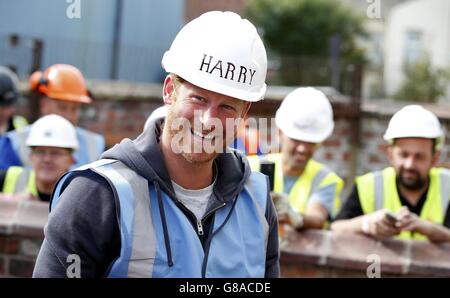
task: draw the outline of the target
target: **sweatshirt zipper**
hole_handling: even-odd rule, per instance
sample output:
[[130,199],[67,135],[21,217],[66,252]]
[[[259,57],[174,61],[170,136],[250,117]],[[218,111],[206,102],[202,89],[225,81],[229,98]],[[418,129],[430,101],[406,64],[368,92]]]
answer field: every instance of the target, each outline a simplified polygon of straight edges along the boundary
[[200,235],[200,236],[204,235],[203,226],[202,227],[202,222],[201,220],[197,220],[197,227],[198,235]]
[[201,220],[197,220],[196,216],[186,207],[185,207],[183,203],[176,198],[177,199],[175,199],[178,206],[180,207],[189,214],[191,215],[191,218],[195,218],[197,227],[197,232],[200,236],[204,235],[203,223],[205,219],[207,219],[210,215],[226,205],[227,204],[223,203],[215,208],[209,211]]
[[227,204],[223,203],[222,204],[213,209],[206,214],[201,220],[197,220],[197,227],[198,235],[202,236],[203,235],[204,235],[203,225],[203,221],[207,219],[210,215],[226,205]]

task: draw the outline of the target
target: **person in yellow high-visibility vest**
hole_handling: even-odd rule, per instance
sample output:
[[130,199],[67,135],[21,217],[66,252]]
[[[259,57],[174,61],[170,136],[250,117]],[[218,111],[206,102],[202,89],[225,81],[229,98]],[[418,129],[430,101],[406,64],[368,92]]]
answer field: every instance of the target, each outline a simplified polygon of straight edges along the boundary
[[74,126],[66,119],[57,115],[51,114],[38,119],[31,127],[26,143],[31,149],[30,154],[31,168],[14,166],[10,167],[6,170],[0,171],[0,198],[17,200],[26,199],[34,199],[42,201],[50,201],[50,196],[57,181],[65,172],[69,170],[74,161],[71,153],[78,148],[78,143]]
[[311,87],[301,88],[293,91],[284,99],[276,113],[276,124],[280,131],[281,153],[274,153],[263,156],[248,156],[249,163],[253,170],[260,170],[260,163],[268,161],[275,163],[274,176],[274,188],[272,194],[277,210],[280,221],[288,222],[291,226],[297,229],[308,228],[325,228],[327,224],[337,213],[340,203],[340,194],[343,187],[343,181],[339,176],[324,165],[311,158],[320,144],[331,135],[334,128],[333,114],[331,105],[325,94],[319,90]]
[[391,166],[380,171],[372,172],[356,178],[353,191],[344,205],[336,220],[331,227],[333,231],[344,232],[356,232],[365,234],[378,238],[388,238],[394,236],[401,239],[429,240],[435,242],[450,241],[450,212],[449,208],[450,186],[450,171],[436,166],[439,160],[440,150],[444,140],[444,134],[438,119],[433,113],[418,105],[410,105],[403,108],[394,115],[390,121],[384,137],[390,144],[387,154]]

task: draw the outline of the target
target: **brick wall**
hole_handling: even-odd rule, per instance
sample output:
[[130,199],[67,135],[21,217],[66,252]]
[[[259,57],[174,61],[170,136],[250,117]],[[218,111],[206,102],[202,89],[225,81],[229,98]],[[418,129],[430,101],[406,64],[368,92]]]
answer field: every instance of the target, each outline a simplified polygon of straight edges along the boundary
[[31,277],[33,270],[36,258],[43,240],[43,229],[48,217],[48,203],[33,201],[22,201],[18,202],[1,200],[0,203],[0,277]]
[[[393,240],[378,241],[361,235],[351,234],[334,234],[328,231],[312,230],[299,233],[286,227],[280,244],[281,256],[281,273],[283,277],[367,277],[367,270],[374,261],[374,256],[378,258],[381,277],[396,276],[431,276],[450,277],[450,244],[432,244],[428,242]],[[38,252],[42,243],[44,226],[48,218],[48,203],[32,201],[8,201],[0,200],[0,277],[31,277]]]
[[450,244],[432,244],[426,241],[415,241],[390,239],[381,241],[358,234],[337,234],[329,231],[309,230],[300,233],[292,230],[287,230],[281,244],[281,277],[426,277],[450,277]]

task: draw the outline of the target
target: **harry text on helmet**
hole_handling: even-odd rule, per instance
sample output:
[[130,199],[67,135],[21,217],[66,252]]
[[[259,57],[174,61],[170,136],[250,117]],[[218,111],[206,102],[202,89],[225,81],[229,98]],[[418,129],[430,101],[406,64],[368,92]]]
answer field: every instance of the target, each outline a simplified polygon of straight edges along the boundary
[[[230,62],[224,62],[220,59],[216,59],[210,55],[204,54],[199,70],[204,71],[210,74],[216,71],[216,74],[219,74],[221,78],[223,78],[239,82],[244,84],[247,83],[250,85],[252,84],[252,81],[256,71],[245,67],[241,65],[239,67],[239,76],[235,75],[236,66]],[[236,75],[238,72],[236,70]],[[223,65],[226,64],[226,66]]]

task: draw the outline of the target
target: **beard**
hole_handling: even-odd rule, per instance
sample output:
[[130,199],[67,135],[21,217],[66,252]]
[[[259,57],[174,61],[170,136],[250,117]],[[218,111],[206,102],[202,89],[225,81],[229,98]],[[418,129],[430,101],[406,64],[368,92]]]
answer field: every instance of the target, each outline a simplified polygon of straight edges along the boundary
[[[186,127],[187,125],[178,126],[173,124],[177,118],[177,117],[173,111],[169,110],[166,118],[166,122],[165,126],[168,131],[170,137],[172,149],[173,150],[180,153],[186,161],[192,164],[197,164],[199,165],[211,162],[219,153],[215,151],[211,152],[206,152],[203,143],[200,149],[199,143],[194,144],[194,136],[191,130],[194,126],[185,118],[184,125],[189,123],[189,127]],[[180,135],[182,136],[180,139]]]
[[406,170],[402,167],[399,172],[397,176],[397,182],[398,184],[403,186],[408,189],[412,190],[416,190],[420,189],[424,187],[426,183],[426,179],[422,177],[421,177],[419,172],[415,170],[407,170],[411,173],[414,173],[415,178],[406,178],[405,175]]

